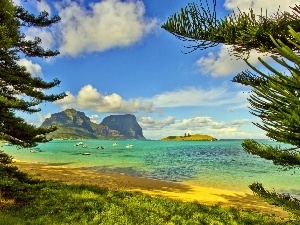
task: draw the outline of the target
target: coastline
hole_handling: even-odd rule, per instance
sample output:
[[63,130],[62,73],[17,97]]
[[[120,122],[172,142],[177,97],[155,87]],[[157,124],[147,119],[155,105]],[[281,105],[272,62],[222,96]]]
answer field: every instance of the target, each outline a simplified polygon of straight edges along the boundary
[[288,213],[278,207],[272,206],[255,196],[250,192],[236,191],[210,187],[199,186],[191,184],[187,182],[172,182],[132,176],[116,173],[102,172],[84,169],[63,164],[26,162],[14,159],[12,165],[17,166],[20,170],[29,174],[34,178],[45,180],[53,180],[68,184],[81,184],[94,185],[107,188],[111,190],[117,190],[139,192],[153,196],[161,196],[184,201],[198,202],[202,204],[213,205],[219,205],[223,207],[233,207],[246,210],[254,210],[263,213],[277,216],[283,218],[288,218]]

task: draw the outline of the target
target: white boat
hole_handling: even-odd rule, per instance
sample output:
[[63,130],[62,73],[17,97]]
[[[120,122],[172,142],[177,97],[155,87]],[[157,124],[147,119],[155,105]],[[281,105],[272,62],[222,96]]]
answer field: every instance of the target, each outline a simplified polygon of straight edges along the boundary
[[11,146],[13,145],[9,142],[7,142],[3,145],[7,146]]
[[30,151],[32,153],[42,152],[42,150],[38,147],[33,147],[35,148],[31,148]]
[[83,142],[79,142],[74,145],[74,146],[78,146],[83,145]]
[[117,146],[119,144],[117,143],[113,143],[113,146]]
[[127,143],[126,148],[132,148],[134,146],[132,144],[128,144]]
[[88,152],[83,152],[82,155],[90,155],[90,153]]

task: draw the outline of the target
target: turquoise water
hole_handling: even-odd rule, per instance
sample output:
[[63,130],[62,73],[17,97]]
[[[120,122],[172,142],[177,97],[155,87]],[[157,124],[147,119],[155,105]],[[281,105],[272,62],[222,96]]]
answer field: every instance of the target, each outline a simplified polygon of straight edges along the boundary
[[[198,142],[188,141],[182,141],[178,142],[174,141],[118,141],[118,146],[113,146],[114,140],[85,140],[81,141],[88,147],[74,146],[78,141],[72,141],[56,140],[49,143],[44,143],[39,145],[43,152],[31,153],[29,149],[18,149],[13,146],[2,146],[1,149],[12,156],[16,159],[31,162],[53,163],[59,165],[66,165],[101,171],[120,173],[124,173],[130,175],[170,181],[188,182],[197,185],[244,191],[249,191],[248,185],[254,182],[259,182],[263,183],[265,187],[278,191],[289,192],[300,197],[300,169],[284,171],[270,162],[252,155],[246,154],[241,147],[241,140],[222,140],[213,142],[207,141]],[[126,148],[126,144],[133,144],[133,148]],[[97,149],[98,146],[104,146],[103,150]],[[276,145],[276,142],[266,142],[266,143]],[[85,152],[91,153],[89,155],[81,155]]]

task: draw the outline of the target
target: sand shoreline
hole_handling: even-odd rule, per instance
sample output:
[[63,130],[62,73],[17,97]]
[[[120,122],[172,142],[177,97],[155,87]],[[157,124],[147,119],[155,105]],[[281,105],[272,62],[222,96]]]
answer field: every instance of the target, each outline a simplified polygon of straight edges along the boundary
[[14,160],[13,165],[17,166],[21,171],[29,173],[34,178],[59,181],[68,184],[83,184],[94,185],[108,188],[112,190],[137,191],[154,196],[162,196],[179,200],[192,202],[196,201],[203,204],[212,205],[218,205],[228,207],[234,207],[249,210],[253,210],[285,218],[289,215],[280,208],[269,205],[249,192],[237,191],[215,188],[197,186],[182,182],[171,182],[146,178],[129,176],[124,174],[94,171],[85,169],[58,164],[25,162],[18,160]]

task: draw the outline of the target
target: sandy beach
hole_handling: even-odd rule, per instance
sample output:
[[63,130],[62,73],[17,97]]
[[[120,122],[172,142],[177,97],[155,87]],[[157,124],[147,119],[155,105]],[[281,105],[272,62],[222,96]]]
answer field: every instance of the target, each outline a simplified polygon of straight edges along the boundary
[[244,192],[228,190],[216,188],[196,186],[187,183],[177,182],[169,182],[138,177],[134,177],[123,174],[101,172],[76,168],[58,164],[47,164],[23,162],[16,160],[12,164],[18,167],[21,171],[29,173],[34,178],[59,181],[68,184],[83,184],[94,185],[108,188],[113,190],[137,191],[154,196],[162,196],[185,201],[196,201],[200,203],[211,205],[218,205],[226,207],[235,207],[247,210],[255,210],[260,212],[278,216],[279,217],[287,218],[289,215],[280,208],[272,206],[261,200],[255,196],[250,192]]

